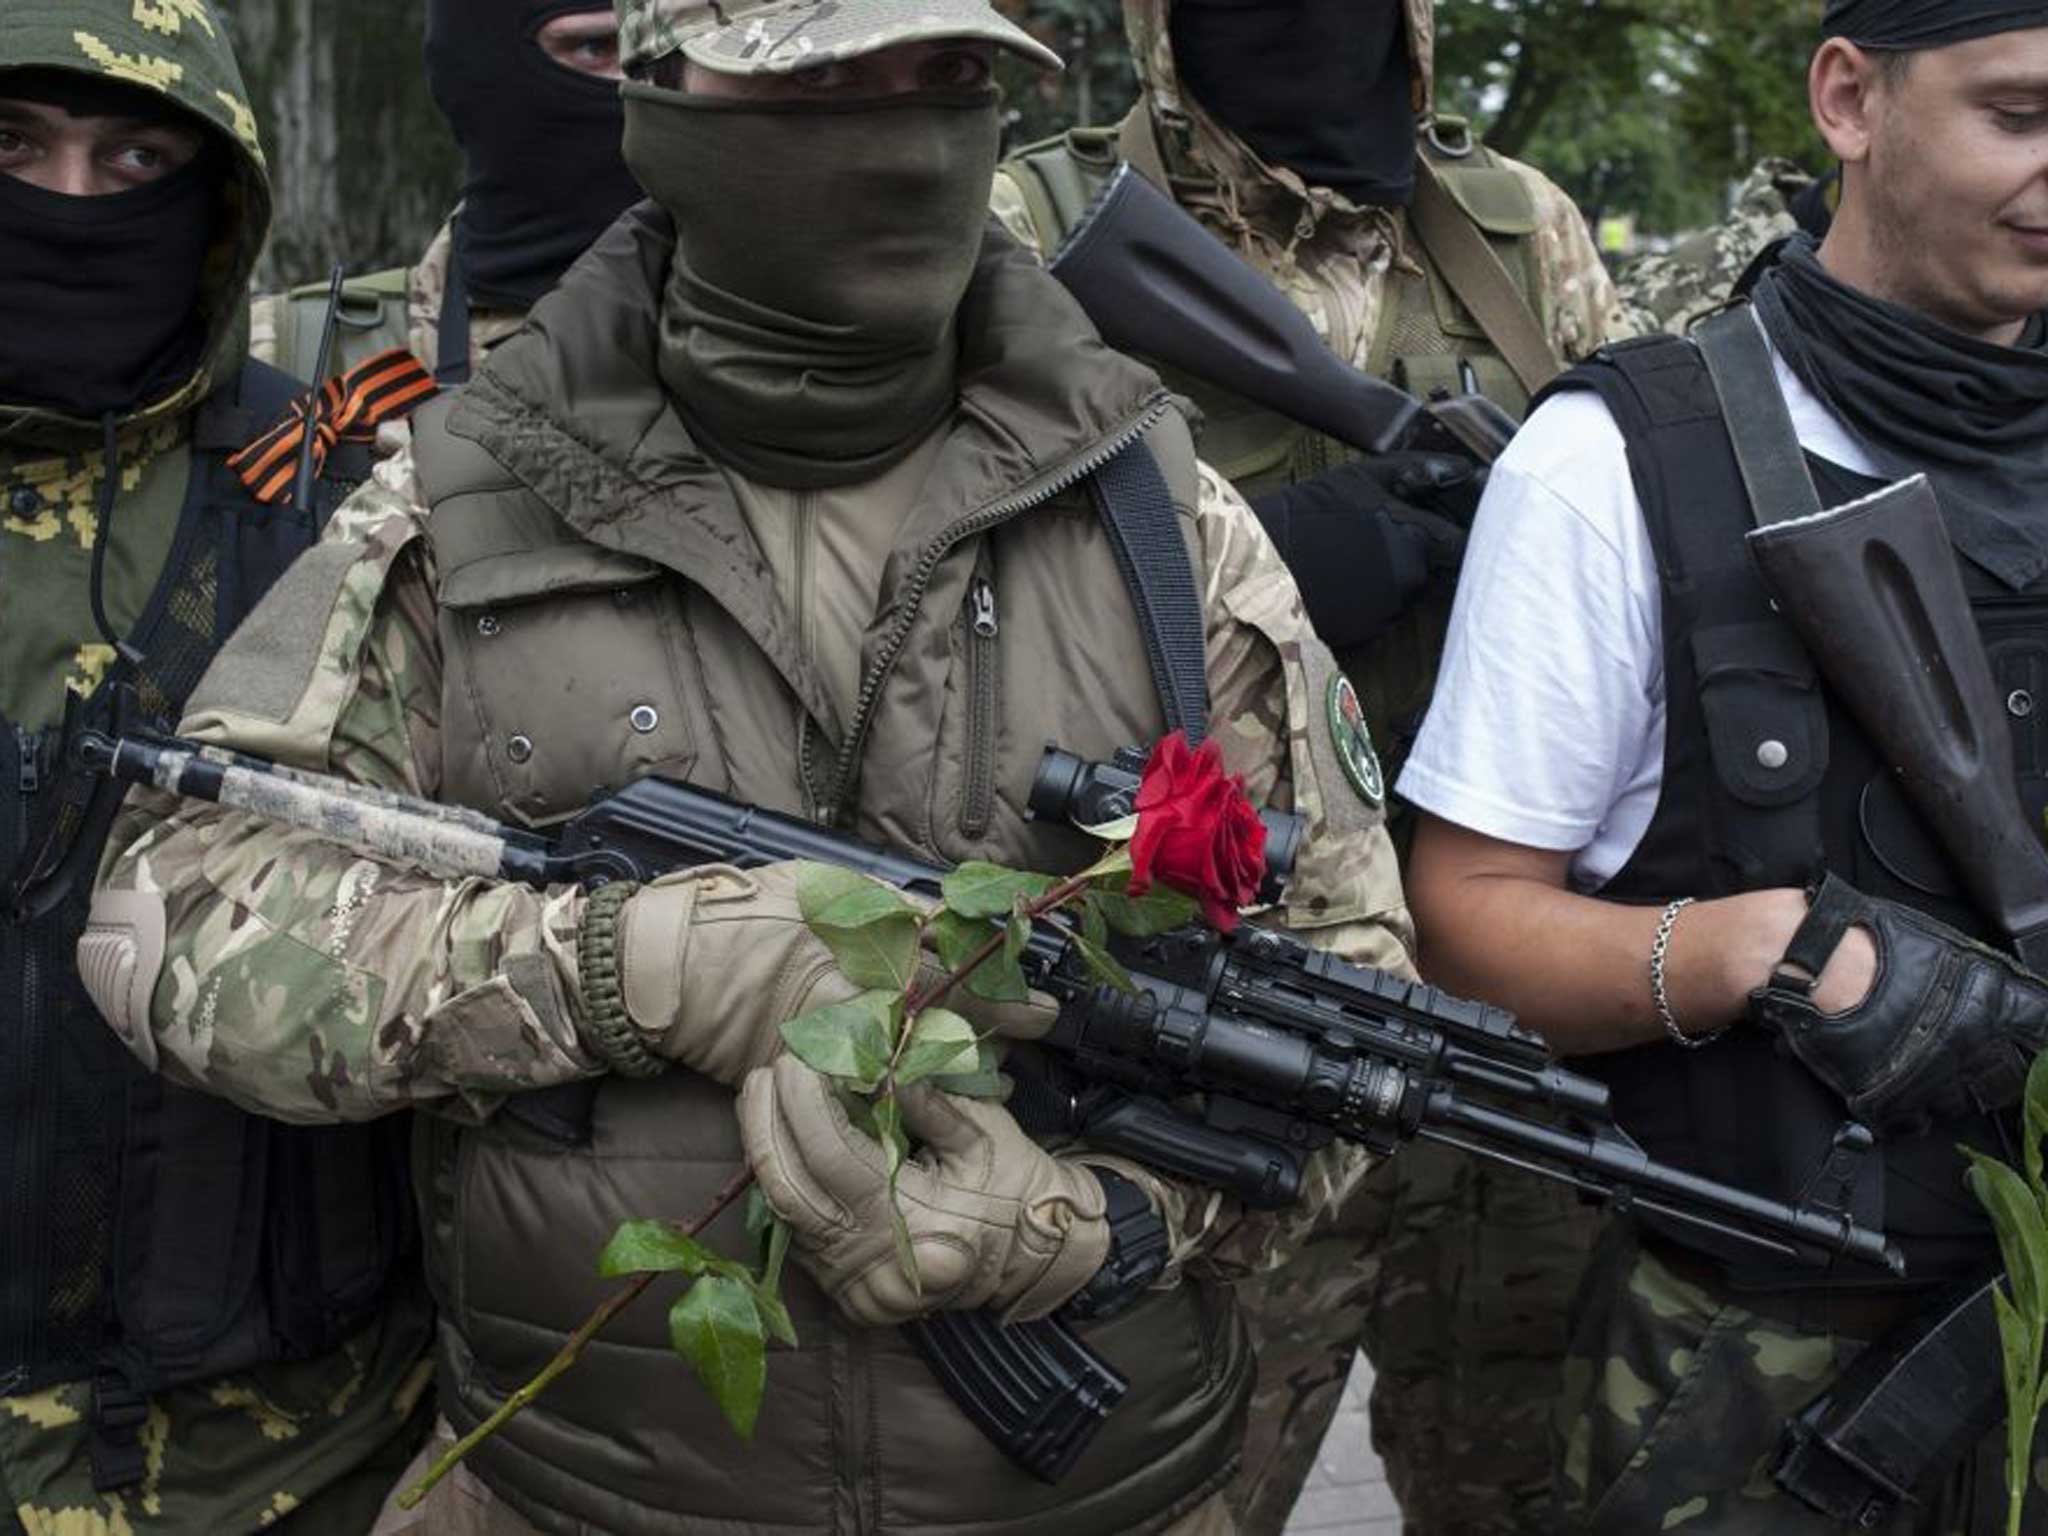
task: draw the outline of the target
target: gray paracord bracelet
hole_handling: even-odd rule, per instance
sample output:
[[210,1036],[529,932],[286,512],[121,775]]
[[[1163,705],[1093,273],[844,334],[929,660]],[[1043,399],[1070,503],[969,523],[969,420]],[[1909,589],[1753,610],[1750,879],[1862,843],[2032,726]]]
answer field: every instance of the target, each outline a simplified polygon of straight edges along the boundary
[[1680,1027],[1669,1001],[1666,978],[1666,966],[1671,940],[1679,914],[1696,900],[1691,897],[1682,897],[1672,901],[1665,907],[1652,944],[1648,966],[1651,995],[1656,1016],[1670,1039],[1683,1048],[1695,1051],[1716,1040],[1726,1032],[1725,1028],[1697,1037],[1687,1035]]
[[578,935],[577,948],[584,1035],[617,1074],[638,1078],[659,1077],[670,1065],[651,1052],[625,1008],[618,968],[617,929],[621,907],[640,887],[622,880],[595,891],[587,900]]

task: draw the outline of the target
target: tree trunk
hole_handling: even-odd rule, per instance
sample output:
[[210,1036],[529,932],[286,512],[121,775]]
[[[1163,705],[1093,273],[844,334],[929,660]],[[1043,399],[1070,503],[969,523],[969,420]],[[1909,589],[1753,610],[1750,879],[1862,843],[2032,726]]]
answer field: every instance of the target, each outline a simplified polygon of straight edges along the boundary
[[460,177],[459,155],[427,92],[421,60],[422,7],[413,0],[359,0],[345,7],[315,0],[223,0],[270,162],[277,211],[271,246],[257,279],[268,288],[322,279],[335,261],[346,261],[353,273],[414,261],[456,200]]

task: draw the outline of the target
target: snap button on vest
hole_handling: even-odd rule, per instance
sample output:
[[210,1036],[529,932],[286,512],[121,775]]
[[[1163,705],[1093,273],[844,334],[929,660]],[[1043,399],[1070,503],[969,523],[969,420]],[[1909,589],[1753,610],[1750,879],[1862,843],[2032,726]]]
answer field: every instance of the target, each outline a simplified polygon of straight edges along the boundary
[[2015,718],[2024,719],[2030,716],[2034,709],[2034,700],[2030,691],[2025,689],[2015,689],[2010,693],[2006,702],[2009,713]]
[[1771,739],[1761,742],[1756,751],[1757,762],[1766,770],[1775,771],[1784,768],[1789,760],[1790,755],[1787,746],[1782,741]]
[[515,735],[508,740],[506,748],[508,757],[515,763],[522,764],[528,761],[533,756],[534,744],[530,738],[522,734]]
[[629,715],[629,723],[634,731],[643,735],[651,734],[656,730],[660,722],[658,711],[650,705],[644,704],[634,707]]
[[493,638],[501,632],[501,624],[495,615],[486,613],[478,617],[477,624],[477,630],[479,635],[485,638]]

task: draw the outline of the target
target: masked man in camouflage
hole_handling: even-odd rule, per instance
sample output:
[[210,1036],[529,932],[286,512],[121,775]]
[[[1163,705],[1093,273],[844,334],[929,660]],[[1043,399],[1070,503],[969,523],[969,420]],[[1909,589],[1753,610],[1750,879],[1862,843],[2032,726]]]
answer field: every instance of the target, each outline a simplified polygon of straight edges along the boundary
[[[574,0],[429,0],[426,9],[426,70],[431,93],[464,153],[463,201],[414,266],[352,277],[344,287],[329,368],[336,375],[392,347],[406,347],[445,384],[461,382],[484,352],[518,330],[527,311],[605,228],[641,195],[620,157],[617,24],[612,8]],[[252,353],[302,377],[316,371],[331,290],[326,281],[259,299],[252,309]]]
[[1838,173],[1816,179],[1789,160],[1774,158],[1759,162],[1736,190],[1728,216],[1721,223],[1682,238],[1670,250],[1641,256],[1619,272],[1616,282],[1637,333],[1685,333],[1694,322],[1725,303],[1764,253],[1802,230],[1818,239],[1825,236],[1840,189]]
[[174,720],[215,648],[281,569],[315,539],[311,519],[256,503],[224,460],[290,403],[297,384],[243,356],[244,289],[271,219],[265,163],[222,18],[202,0],[0,6],[0,785],[0,1012],[6,1044],[0,1079],[0,1530],[49,1533],[231,1533],[271,1528],[359,1533],[426,1428],[428,1313],[414,1271],[401,1127],[289,1130],[153,1076],[105,1033],[74,961],[97,855],[118,801],[70,769],[69,732],[107,722],[120,695],[145,719]]
[[[1357,960],[1406,970],[1408,926],[1380,813],[1346,776],[1377,773],[1344,684],[1257,520],[1194,456],[1187,424],[1154,374],[1106,350],[1065,293],[985,213],[998,142],[994,50],[1057,62],[980,0],[896,6],[631,0],[621,6],[628,162],[649,192],[456,395],[415,417],[414,443],[344,510],[205,684],[186,729],[244,749],[546,827],[633,778],[658,773],[809,818],[914,856],[1066,870],[1088,856],[1071,833],[1024,816],[1045,742],[1093,756],[1160,736],[1170,719],[1108,527],[1141,514],[1190,561],[1210,730],[1257,799],[1308,815],[1307,845],[1280,921]],[[472,1428],[551,1355],[605,1291],[592,1259],[622,1217],[702,1208],[745,1155],[774,1190],[863,1167],[823,1080],[779,1054],[779,1023],[850,988],[796,915],[790,870],[709,869],[597,893],[439,880],[254,820],[146,797],[134,803],[100,893],[104,933],[134,958],[112,1023],[174,1075],[293,1121],[350,1121],[425,1106],[416,1165],[441,1329],[444,1436]],[[976,1107],[954,1126],[961,1168],[914,1236],[968,1255],[973,1283],[890,1301],[862,1280],[891,1241],[877,1175],[843,1213],[788,1204],[804,1269],[790,1299],[804,1347],[776,1355],[756,1440],[744,1451],[668,1349],[659,1306],[636,1313],[413,1515],[390,1514],[385,1529],[647,1533],[759,1530],[1223,1532],[1253,1366],[1222,1275],[1263,1237],[1229,1202],[1111,1159],[1039,1149],[1002,1110]],[[1173,1256],[1160,1284],[1083,1333],[1133,1384],[1092,1449],[1058,1487],[1033,1483],[972,1429],[895,1327],[924,1305],[1048,1312],[1094,1281],[1108,1255],[1150,1236]],[[982,1021],[1026,1033],[1046,1021],[1029,1007]],[[1305,1216],[1336,1191],[1318,1162]],[[731,1252],[744,1242],[735,1216],[709,1234]]]
[[[1014,233],[1050,255],[1120,159],[1151,177],[1302,309],[1339,358],[1418,393],[1481,391],[1518,417],[1537,387],[1623,330],[1615,293],[1575,206],[1548,178],[1479,146],[1461,121],[1433,114],[1432,6],[1425,0],[1247,5],[1238,0],[1125,0],[1125,20],[1144,95],[1117,128],[1078,130],[1016,154],[999,172],[993,206]],[[1277,1534],[1301,1490],[1342,1393],[1361,1334],[1375,1369],[1372,1432],[1413,1532],[1547,1531],[1547,1411],[1564,1343],[1564,1312],[1590,1244],[1594,1215],[1555,1185],[1417,1145],[1367,1180],[1336,1225],[1241,1293],[1259,1345],[1260,1379],[1237,1504],[1248,1529]],[[1393,726],[1392,759],[1428,697],[1472,500],[1468,470],[1447,503],[1421,498],[1401,482],[1422,466],[1403,456],[1365,465],[1345,446],[1188,378],[1175,379],[1203,408],[1202,454],[1251,499],[1301,585],[1312,620],[1358,685],[1371,717]]]

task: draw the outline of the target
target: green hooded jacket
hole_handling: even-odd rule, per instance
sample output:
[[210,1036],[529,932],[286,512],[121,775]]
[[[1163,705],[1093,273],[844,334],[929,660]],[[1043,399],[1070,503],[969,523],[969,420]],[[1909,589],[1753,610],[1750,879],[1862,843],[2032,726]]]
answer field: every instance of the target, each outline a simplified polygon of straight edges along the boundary
[[[223,185],[216,247],[208,259],[200,299],[210,327],[201,367],[170,393],[123,418],[116,431],[120,486],[105,552],[104,596],[111,624],[124,634],[140,615],[167,558],[190,474],[189,441],[193,411],[218,384],[233,379],[246,358],[246,291],[273,215],[271,192],[254,116],[230,44],[226,22],[203,0],[42,0],[0,6],[0,97],[5,95],[7,69],[50,66],[112,78],[160,92],[213,131],[233,152],[233,172]],[[114,657],[93,621],[88,593],[100,494],[108,471],[101,423],[0,400],[0,717],[34,731],[61,718],[66,687],[90,693]]]

